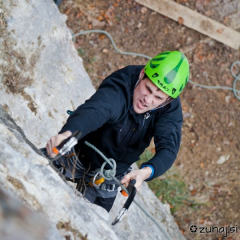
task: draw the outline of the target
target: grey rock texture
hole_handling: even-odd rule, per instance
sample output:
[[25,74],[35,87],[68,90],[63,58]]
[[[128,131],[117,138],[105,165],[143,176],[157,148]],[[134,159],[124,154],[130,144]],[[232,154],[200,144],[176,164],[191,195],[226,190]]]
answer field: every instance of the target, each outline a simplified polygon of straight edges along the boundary
[[[127,214],[127,217],[123,219],[122,223],[117,225],[113,226],[114,231],[120,239],[126,239],[130,240],[141,239],[157,239],[155,240],[167,239],[161,230],[155,225],[153,221],[144,214],[135,203],[132,203]],[[171,215],[170,210],[169,204],[162,204],[152,191],[148,187],[147,182],[142,184],[141,191],[136,194],[135,200],[144,207],[144,208],[161,226],[170,236],[172,239],[181,240],[185,239],[181,233],[176,223]],[[109,220],[113,220],[120,210],[126,200],[119,192],[113,207],[110,213],[111,218]],[[136,163],[132,168],[137,169]]]
[[[53,224],[59,229],[61,234],[67,235],[73,235],[77,240],[87,235],[87,239],[118,239],[116,235],[106,221],[108,219],[108,215],[104,209],[89,203],[80,196],[75,193],[73,188],[66,184],[54,170],[50,166],[47,159],[37,154],[38,150],[32,146],[26,138],[24,134],[7,113],[0,106],[0,185],[7,190],[13,192],[35,211],[43,213],[49,220]],[[46,239],[54,239],[51,235]]]
[[65,23],[66,16],[61,14],[53,1],[47,0],[4,0],[0,2],[0,30],[1,34],[0,43],[0,86],[1,104],[21,127],[30,140],[37,146],[40,147],[45,145],[50,136],[56,135],[68,117],[66,110],[73,110],[93,94],[95,90],[83,66],[82,60],[78,55],[76,50],[73,44],[71,34]]
[[[113,227],[111,223],[118,213],[126,199],[119,195],[110,214],[110,215],[102,208],[92,204],[86,200],[78,193],[64,180],[53,169],[46,158],[42,157],[40,152],[26,137],[20,127],[16,125],[13,119],[0,107],[0,185],[5,189],[15,194],[32,209],[43,214],[48,220],[49,230],[45,239],[61,239],[60,234],[71,239],[84,239],[85,235],[89,239],[144,239],[166,239],[161,231],[157,228],[155,224],[144,215],[134,203],[131,206],[127,215],[122,222]],[[169,234],[172,239],[180,240],[184,238],[169,211],[169,206],[161,203],[154,195],[145,183],[141,191],[137,195],[136,200],[154,217]]]
[[[61,178],[59,174],[55,172],[48,160],[41,155],[38,148],[44,146],[50,136],[57,134],[67,117],[64,112],[68,109],[72,110],[82,103],[95,91],[71,40],[71,35],[65,24],[66,17],[60,14],[55,4],[50,0],[2,0],[0,4],[0,96],[0,151],[0,184],[2,188],[16,196],[34,211],[42,216],[48,227],[45,239],[102,239],[166,239],[163,234],[133,203],[122,223],[115,226],[111,226],[112,221],[118,213],[126,199],[119,195],[110,215],[103,209],[88,202],[67,182]],[[170,235],[174,239],[184,239],[179,229],[170,213],[168,205],[162,204],[149,189],[145,183],[143,188],[136,198]],[[4,222],[8,219],[3,218],[0,211],[0,221]],[[16,208],[16,220],[19,215]]]
[[0,232],[1,240],[11,240],[15,239],[22,240],[42,240],[46,238],[46,236],[51,236],[51,239],[61,239],[62,237],[57,230],[55,226],[48,221],[43,215],[32,210],[23,203],[18,199],[12,193],[7,191],[0,188]]

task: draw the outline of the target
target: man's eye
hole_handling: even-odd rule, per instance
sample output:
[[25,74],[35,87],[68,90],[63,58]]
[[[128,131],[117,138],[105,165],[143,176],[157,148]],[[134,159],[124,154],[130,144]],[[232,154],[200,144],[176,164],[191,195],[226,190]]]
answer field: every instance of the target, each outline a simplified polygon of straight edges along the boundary
[[150,88],[146,86],[147,90],[151,93],[151,89]]

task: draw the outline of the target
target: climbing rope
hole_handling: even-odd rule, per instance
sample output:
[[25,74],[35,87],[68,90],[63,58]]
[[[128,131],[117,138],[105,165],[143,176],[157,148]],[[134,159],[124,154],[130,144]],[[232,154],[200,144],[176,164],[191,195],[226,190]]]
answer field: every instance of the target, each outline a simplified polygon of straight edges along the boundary
[[234,62],[231,66],[231,73],[235,79],[233,85],[233,92],[235,96],[238,100],[240,100],[240,96],[236,94],[238,93],[237,92],[239,93],[240,91],[236,90],[236,85],[237,81],[240,81],[240,73],[237,75],[234,74],[233,69],[236,64],[239,64],[240,66],[240,61],[238,61]]
[[[129,196],[129,192],[128,191],[115,176],[116,172],[116,163],[114,159],[110,158],[109,159],[99,150],[94,146],[88,142],[87,141],[83,142],[88,146],[95,150],[105,161],[102,165],[101,168],[100,172],[103,178],[104,178],[107,180],[111,180],[113,179]],[[134,199],[133,201],[145,214],[145,215],[153,221],[159,229],[165,236],[168,240],[171,240],[171,238],[169,235],[161,226],[139,203]],[[113,168],[111,169],[105,170],[104,168],[106,164],[108,164]]]
[[[240,90],[236,90],[236,85],[237,81],[240,81],[240,73],[237,75],[234,74],[233,69],[236,64],[239,64],[240,66],[240,61],[235,61],[231,66],[231,73],[235,79],[232,88],[231,87],[213,86],[208,86],[196,83],[190,80],[188,81],[192,84],[206,89],[216,89],[229,90],[233,91],[234,94],[237,99],[240,100]],[[129,52],[124,52],[118,49],[111,35],[107,32],[103,30],[88,30],[86,31],[82,31],[76,34],[72,34],[73,38],[73,42],[75,42],[76,37],[84,34],[93,33],[102,33],[108,36],[111,41],[114,48],[117,52],[126,55],[138,56],[143,57],[149,59],[151,59],[151,57],[146,55],[137,53]]]
[[136,56],[136,55],[142,57],[150,59],[152,58],[148,56],[143,54],[128,52],[124,52],[120,50],[117,48],[115,43],[111,35],[107,32],[103,30],[86,30],[88,31],[83,31],[77,34],[73,35],[73,42],[75,42],[75,37],[77,37],[77,36],[89,33],[102,33],[107,35],[110,39],[113,45],[113,46],[117,52],[118,52],[125,55],[129,55]]
[[234,62],[231,66],[230,70],[232,75],[235,79],[233,84],[233,88],[228,87],[214,86],[208,86],[199,84],[194,82],[190,80],[188,81],[191,83],[197,86],[208,89],[218,89],[229,90],[233,91],[234,94],[237,99],[240,100],[240,96],[238,95],[240,92],[239,90],[236,90],[236,85],[237,81],[240,81],[240,74],[239,72],[238,76],[234,74],[233,69],[236,64],[239,64],[240,66],[240,61],[235,61],[237,62]]

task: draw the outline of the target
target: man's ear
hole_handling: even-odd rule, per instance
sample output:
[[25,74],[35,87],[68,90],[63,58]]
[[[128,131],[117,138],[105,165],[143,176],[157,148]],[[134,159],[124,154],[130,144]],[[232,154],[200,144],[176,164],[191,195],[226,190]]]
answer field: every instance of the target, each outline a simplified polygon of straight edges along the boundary
[[139,78],[140,81],[144,76],[144,68],[143,68],[140,73]]

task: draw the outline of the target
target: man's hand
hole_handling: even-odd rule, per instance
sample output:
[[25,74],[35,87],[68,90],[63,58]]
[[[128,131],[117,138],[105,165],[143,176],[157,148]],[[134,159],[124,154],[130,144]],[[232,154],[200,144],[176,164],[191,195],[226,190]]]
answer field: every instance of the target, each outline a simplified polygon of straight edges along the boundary
[[67,132],[64,132],[55,136],[51,137],[49,141],[47,143],[46,147],[48,155],[53,158],[57,155],[52,152],[54,151],[52,151],[54,147],[59,145],[62,141],[72,135],[73,134],[69,131],[65,131]]
[[135,188],[136,186],[137,191],[140,191],[141,187],[143,181],[151,176],[152,170],[150,167],[145,167],[139,170],[134,170],[129,173],[126,175],[124,177],[121,181],[122,184],[126,187],[127,187],[130,181],[130,180],[135,179],[136,181]]

